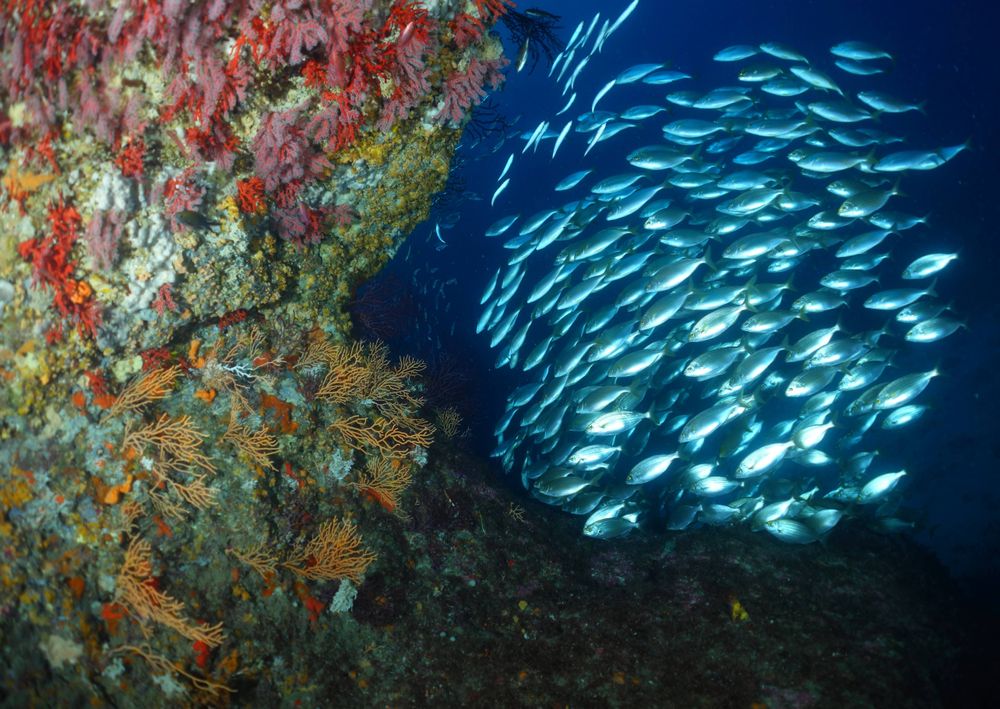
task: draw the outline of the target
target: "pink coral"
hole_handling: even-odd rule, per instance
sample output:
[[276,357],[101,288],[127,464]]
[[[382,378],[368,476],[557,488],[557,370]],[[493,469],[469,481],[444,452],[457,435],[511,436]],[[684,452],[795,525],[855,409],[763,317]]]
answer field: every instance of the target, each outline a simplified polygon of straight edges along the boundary
[[92,217],[85,232],[87,251],[93,266],[99,270],[108,271],[114,266],[118,255],[118,248],[126,216],[121,212],[114,210],[96,210]]
[[486,96],[485,85],[489,84],[494,90],[502,83],[504,78],[501,71],[508,63],[505,57],[489,60],[472,57],[465,70],[459,70],[451,73],[446,80],[443,106],[435,118],[439,121],[461,122],[468,110],[478,104]]
[[383,36],[396,38],[391,50],[395,53],[395,61],[389,65],[389,71],[395,87],[393,93],[384,106],[377,124],[378,130],[386,130],[396,121],[407,117],[411,109],[419,103],[422,98],[430,92],[429,72],[425,65],[424,58],[433,48],[431,43],[433,22],[425,9],[412,2],[402,2],[395,5],[383,28]]
[[284,185],[294,184],[304,179],[314,179],[331,165],[322,153],[315,150],[308,138],[300,117],[302,106],[286,110],[270,113],[265,116],[257,133],[252,142],[256,173],[263,181],[266,192],[274,192]]
[[311,9],[303,8],[304,0],[280,0],[274,4],[269,18],[274,25],[273,32],[267,54],[268,59],[278,61],[282,64],[297,65],[303,61],[307,52],[328,41],[329,37],[326,31]]
[[312,209],[301,203],[297,203],[287,208],[278,207],[274,210],[273,215],[276,223],[279,236],[283,239],[300,246],[319,243],[324,235],[324,225],[327,215],[326,211],[321,209]]
[[176,232],[187,228],[176,218],[181,212],[195,211],[201,206],[206,190],[195,181],[195,167],[190,167],[177,176],[168,179],[154,190],[152,196],[154,201],[162,197],[164,204],[164,214],[170,221],[172,227]]

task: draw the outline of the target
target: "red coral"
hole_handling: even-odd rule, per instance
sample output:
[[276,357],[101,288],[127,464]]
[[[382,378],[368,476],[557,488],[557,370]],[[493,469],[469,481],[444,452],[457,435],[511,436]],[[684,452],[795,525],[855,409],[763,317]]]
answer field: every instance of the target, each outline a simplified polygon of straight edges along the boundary
[[40,157],[45,159],[52,171],[57,175],[61,173],[56,158],[52,140],[58,137],[58,131],[50,130],[40,142],[35,145],[28,146],[26,150],[26,160],[30,162]]
[[[53,306],[63,319],[69,320],[75,324],[81,336],[88,333],[95,338],[100,315],[89,284],[74,277],[76,262],[69,257],[77,239],[81,218],[75,209],[61,201],[49,208],[48,217],[51,231],[45,237],[28,239],[18,245],[19,256],[31,264],[35,285],[53,290]],[[57,339],[61,334],[61,328],[58,324],[50,332]]]
[[462,12],[457,14],[449,25],[456,44],[459,48],[464,48],[480,39],[488,26],[492,25],[515,4],[509,0],[473,0],[476,10],[476,14]]
[[357,220],[358,214],[349,204],[338,204],[333,207],[330,213],[338,227],[344,228],[350,226],[353,222]]
[[296,204],[299,193],[303,185],[303,180],[297,179],[280,186],[274,193],[274,202],[277,207],[286,209],[292,207]]
[[168,362],[172,356],[167,348],[162,347],[158,348],[152,348],[139,352],[142,359],[142,371],[149,371],[166,367]]
[[5,146],[9,145],[13,125],[8,115],[0,108],[0,145]]
[[156,311],[159,317],[163,316],[165,310],[176,311],[178,308],[172,297],[172,285],[169,283],[165,283],[158,289],[156,297],[152,302],[152,306]]
[[306,131],[316,143],[325,146],[327,150],[334,151],[351,144],[355,140],[357,127],[362,117],[360,112],[351,106],[349,98],[345,93],[324,92],[322,99],[326,102],[318,112],[311,118],[306,127]]
[[251,77],[249,70],[244,67],[232,67],[224,65],[218,57],[210,55],[198,64],[196,85],[191,89],[198,95],[195,101],[198,107],[195,118],[200,119],[202,115],[209,116],[214,122],[228,118],[239,102],[245,99],[246,90],[250,83]]
[[243,322],[249,314],[247,310],[243,309],[238,309],[222,315],[218,322],[218,328],[220,332],[232,325],[236,323]]
[[336,62],[336,58],[348,50],[349,41],[351,36],[362,31],[365,16],[371,8],[373,0],[329,0],[327,9],[322,15],[326,23],[325,27],[329,40],[328,62]]
[[473,0],[480,18],[487,23],[492,24],[496,22],[500,17],[506,13],[509,8],[515,7],[515,3],[511,0]]
[[[177,176],[167,179],[161,188],[164,205],[164,214],[170,221],[172,228],[176,231],[181,231],[186,227],[176,219],[177,214],[187,211],[196,211],[201,205],[206,190],[197,183],[194,178],[195,167],[190,167]],[[154,191],[153,198],[157,199],[158,191]]]
[[115,163],[120,169],[123,176],[139,179],[143,176],[144,172],[143,160],[146,148],[144,142],[141,138],[131,139],[115,159]]
[[193,150],[194,154],[207,161],[216,162],[221,170],[230,170],[235,162],[236,152],[239,147],[239,141],[233,133],[229,125],[214,118],[207,129],[200,129],[194,126],[189,127],[185,133],[186,142]]
[[106,379],[104,373],[99,370],[90,371],[86,369],[83,373],[87,379],[90,388],[95,397],[99,396],[103,397],[108,395],[108,389]]
[[317,89],[321,89],[325,84],[327,80],[327,70],[325,65],[319,61],[314,59],[309,59],[302,66],[301,74],[305,80],[305,85],[310,88]]
[[390,76],[395,87],[393,93],[384,107],[376,126],[380,130],[388,130],[395,121],[406,118],[411,110],[430,91],[429,74],[424,62],[424,56],[430,51],[431,33],[433,22],[426,9],[408,0],[395,3],[381,33],[385,38],[396,38],[391,50],[394,61],[389,64]]
[[264,183],[260,177],[254,176],[248,179],[237,181],[237,201],[240,211],[245,214],[259,214],[263,212],[265,208],[264,197]]
[[266,23],[261,17],[254,17],[243,30],[237,39],[232,50],[229,65],[229,69],[234,69],[239,65],[243,47],[248,47],[255,62],[259,63],[267,53],[274,30],[273,25]]

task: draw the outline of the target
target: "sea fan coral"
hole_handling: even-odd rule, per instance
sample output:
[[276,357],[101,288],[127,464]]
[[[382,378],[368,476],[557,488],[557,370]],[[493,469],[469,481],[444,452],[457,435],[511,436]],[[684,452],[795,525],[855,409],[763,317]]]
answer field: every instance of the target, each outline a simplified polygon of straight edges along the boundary
[[322,154],[313,148],[300,121],[302,106],[265,115],[252,144],[257,176],[263,180],[265,191],[274,192],[280,187],[307,178],[314,179],[331,165]]
[[480,103],[486,96],[485,85],[496,89],[503,81],[502,69],[509,63],[503,56],[497,59],[482,59],[478,57],[471,57],[465,69],[452,72],[446,80],[443,106],[435,117],[439,121],[452,121],[457,123],[462,121],[469,109]]

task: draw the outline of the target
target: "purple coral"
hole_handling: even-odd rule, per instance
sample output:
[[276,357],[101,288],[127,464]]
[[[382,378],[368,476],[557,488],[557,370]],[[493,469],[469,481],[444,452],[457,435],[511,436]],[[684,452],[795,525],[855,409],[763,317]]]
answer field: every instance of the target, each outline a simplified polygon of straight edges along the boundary
[[165,182],[155,187],[151,195],[152,202],[162,199],[164,204],[164,214],[170,221],[173,231],[180,231],[186,228],[176,217],[182,212],[191,211],[197,211],[201,205],[205,194],[205,189],[196,182],[195,167],[191,167],[174,177],[168,178]]
[[93,267],[103,271],[109,271],[115,264],[118,254],[118,247],[126,215],[116,210],[96,210],[89,224],[85,233],[87,252]]
[[331,166],[323,154],[313,148],[299,119],[302,106],[266,115],[252,143],[256,173],[263,181],[266,191],[273,192],[283,186],[299,182],[304,179],[314,179]]
[[402,17],[397,24],[406,18],[409,23],[399,28],[400,36],[395,43],[396,62],[390,67],[395,90],[384,106],[377,124],[379,130],[387,130],[398,120],[408,118],[409,111],[418,104],[423,97],[430,92],[429,73],[423,58],[433,49],[426,11],[419,11],[408,6],[402,6],[404,10],[399,13]]
[[458,123],[462,121],[468,110],[481,102],[486,95],[484,86],[488,84],[495,90],[504,80],[502,69],[509,63],[503,56],[496,59],[482,59],[472,56],[466,69],[453,72],[447,78],[444,89],[444,105],[434,119],[443,122],[448,120]]
[[267,54],[268,59],[275,60],[282,64],[295,65],[300,64],[305,58],[306,53],[329,40],[329,36],[310,8],[302,9],[305,4],[304,0],[278,0],[271,9],[270,19],[274,24],[274,31]]
[[287,208],[278,207],[273,210],[273,214],[279,236],[283,239],[300,246],[319,243],[324,233],[324,222],[327,216],[327,211],[320,209],[312,209],[301,203],[297,203]]

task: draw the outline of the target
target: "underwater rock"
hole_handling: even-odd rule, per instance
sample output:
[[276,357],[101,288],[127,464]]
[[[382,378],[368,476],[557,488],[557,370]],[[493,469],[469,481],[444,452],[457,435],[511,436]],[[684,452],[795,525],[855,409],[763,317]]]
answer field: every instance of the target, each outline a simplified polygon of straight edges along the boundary
[[[0,494],[0,633],[4,637],[2,697],[69,706],[128,685],[133,700],[160,706],[167,697],[200,703],[232,693],[244,670],[261,662],[247,638],[296,624],[334,623],[352,648],[352,604],[378,559],[381,527],[401,524],[434,434],[418,393],[423,362],[391,356],[381,344],[352,342],[346,306],[356,285],[385,265],[445,184],[461,129],[478,103],[503,81],[504,49],[491,29],[509,2],[421,3],[398,0],[144,3],[13,1],[0,8]],[[62,676],[74,684],[57,687],[37,674]],[[289,648],[273,647],[276,666]]]

